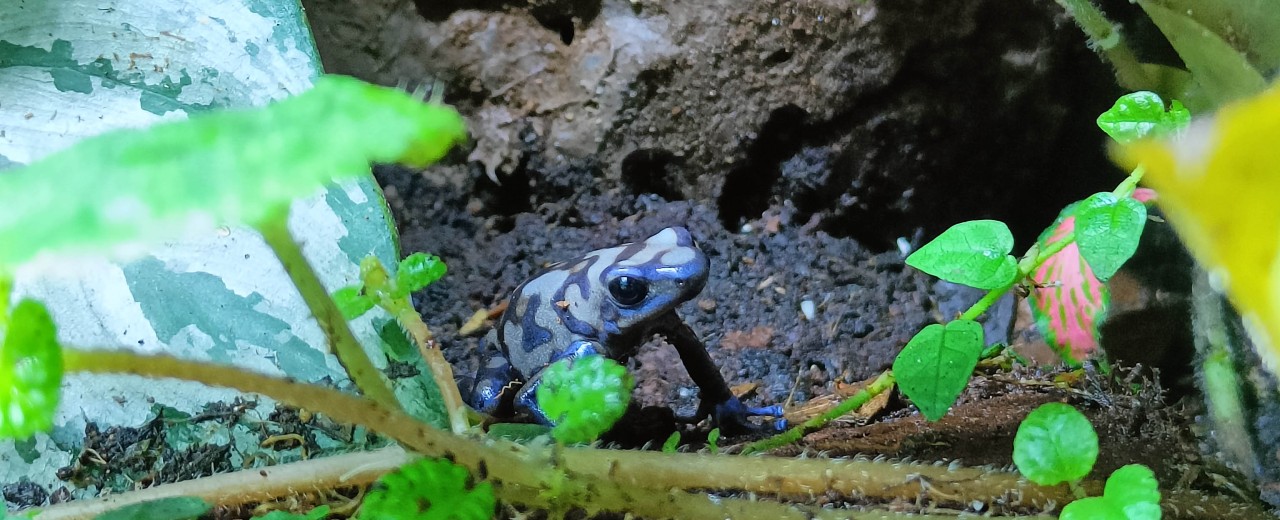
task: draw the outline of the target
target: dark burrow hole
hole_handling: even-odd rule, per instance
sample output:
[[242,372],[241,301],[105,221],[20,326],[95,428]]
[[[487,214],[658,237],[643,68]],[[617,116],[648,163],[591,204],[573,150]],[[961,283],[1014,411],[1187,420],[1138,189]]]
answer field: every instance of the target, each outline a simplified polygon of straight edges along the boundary
[[535,10],[534,17],[541,25],[549,30],[558,34],[562,42],[566,45],[571,45],[575,36],[575,32],[574,21],[572,17],[561,14],[556,14],[548,16],[541,16]]
[[571,44],[575,37],[575,20],[584,25],[589,24],[601,13],[602,5],[601,0],[570,0],[532,5],[526,0],[414,0],[414,4],[420,16],[431,22],[444,22],[455,12],[463,9],[496,12],[508,11],[512,12],[527,9],[539,24],[558,35],[562,42],[567,45]]
[[621,179],[628,188],[637,193],[650,193],[655,194],[669,201],[682,200],[686,197],[675,187],[676,156],[671,152],[661,149],[642,149],[629,153],[620,163]]
[[[510,175],[499,174],[500,184],[495,184],[483,170],[483,167],[476,163],[475,175],[477,179],[475,187],[475,196],[483,202],[483,206],[493,214],[508,217],[534,211],[531,200],[530,175],[528,169],[527,155],[522,157],[518,165]],[[500,232],[509,232],[514,224],[510,217],[496,220],[496,229]]]
[[792,58],[792,53],[786,49],[780,49],[775,51],[765,58],[765,62],[770,65],[777,65],[788,61]]
[[506,5],[523,6],[526,2],[518,0],[513,1],[499,0],[414,0],[414,4],[420,16],[431,22],[442,22],[455,12],[462,9],[468,9],[486,11],[501,11]]
[[803,141],[804,127],[808,113],[794,104],[787,104],[772,111],[768,119],[761,128],[755,141],[748,147],[745,162],[727,174],[718,202],[720,221],[727,230],[736,231],[743,220],[757,217],[767,209],[773,187],[781,176],[780,162],[798,152]]

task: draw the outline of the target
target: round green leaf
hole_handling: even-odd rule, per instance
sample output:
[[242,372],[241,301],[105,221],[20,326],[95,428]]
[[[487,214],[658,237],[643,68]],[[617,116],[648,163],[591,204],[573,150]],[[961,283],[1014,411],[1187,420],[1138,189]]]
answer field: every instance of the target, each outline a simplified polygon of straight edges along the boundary
[[1162,512],[1159,505],[1160,495],[1157,482],[1151,470],[1145,466],[1134,464],[1117,469],[1107,480],[1103,496],[1086,498],[1072,502],[1064,508],[1060,518],[1064,520],[1160,520]]
[[1143,204],[1129,197],[1120,198],[1109,192],[1095,193],[1080,203],[1076,210],[1076,239],[1082,255],[1093,271],[1095,277],[1105,282],[1132,256],[1138,245],[1147,217],[1146,209]]
[[0,325],[3,343],[0,347],[0,438],[26,438],[37,432],[49,430],[52,426],[54,414],[58,401],[63,369],[61,348],[56,338],[56,328],[44,304],[25,298],[14,307],[12,315],[5,318],[7,329]]
[[1162,98],[1154,92],[1140,91],[1121,96],[1111,108],[1098,117],[1097,123],[1100,128],[1119,143],[1125,144],[1149,136],[1158,136],[1174,132],[1189,124],[1191,118],[1190,113],[1179,101],[1173,100],[1167,112]]
[[1126,520],[1157,520],[1162,516],[1159,504],[1161,496],[1158,487],[1158,482],[1153,473],[1148,467],[1138,464],[1132,464],[1121,467],[1111,474],[1105,485],[1104,496],[1107,502],[1123,510]]
[[398,520],[444,519],[459,520],[479,520],[492,518],[496,509],[496,500],[490,482],[473,483],[466,469],[447,460],[424,458],[405,465],[393,472],[384,475],[366,497],[356,519]]
[[400,261],[396,274],[396,290],[394,296],[400,297],[424,288],[444,276],[447,271],[446,265],[440,258],[436,256],[418,252],[408,256]]
[[1098,455],[1098,441],[1096,433],[1086,417],[1072,406],[1060,403],[1047,403],[1032,411],[1020,425],[1015,437],[1013,458],[1017,468],[1028,478],[1039,485],[1054,485],[1083,478],[1092,468]]
[[332,296],[342,314],[345,319],[350,320],[357,318],[373,308],[375,304],[373,300],[364,294],[360,285],[352,285],[340,289],[334,292]]
[[986,290],[993,289],[1011,284],[1016,280],[1018,273],[1017,259],[1009,255],[1015,240],[1006,225],[1001,222],[992,220],[976,220],[956,224],[906,258],[907,264],[929,274],[948,281]]
[[937,420],[943,416],[965,388],[976,365],[983,346],[983,333],[981,325],[971,320],[954,320],[945,326],[936,324],[927,326],[911,339],[895,359],[893,371],[900,389],[921,411],[928,420]]
[[630,401],[634,380],[624,367],[613,360],[599,355],[591,355],[571,360],[562,360],[552,364],[542,372],[540,385],[536,393],[537,405],[556,423],[552,433],[554,438],[561,443],[570,444],[590,442],[609,429],[625,412]]
[[1101,497],[1091,497],[1073,501],[1065,506],[1059,516],[1059,520],[1126,520],[1122,512],[1117,511]]

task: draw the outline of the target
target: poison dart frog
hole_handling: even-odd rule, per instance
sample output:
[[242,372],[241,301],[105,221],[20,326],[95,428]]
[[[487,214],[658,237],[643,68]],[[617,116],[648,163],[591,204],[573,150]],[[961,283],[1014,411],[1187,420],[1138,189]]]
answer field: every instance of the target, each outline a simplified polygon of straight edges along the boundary
[[[746,419],[753,416],[782,417],[781,406],[749,408],[733,395],[699,338],[674,310],[700,293],[708,279],[709,261],[684,228],[671,226],[642,241],[594,251],[572,260],[555,264],[517,287],[510,296],[507,308],[481,346],[486,355],[469,396],[469,404],[480,411],[494,415],[508,415],[514,412],[528,413],[539,423],[550,425],[554,423],[537,405],[536,396],[542,370],[555,361],[597,354],[624,362],[654,333],[662,334],[676,349],[686,369],[699,388],[701,401],[696,416],[684,420],[699,421],[708,417],[727,434],[758,429]],[[784,420],[778,420],[773,427],[784,428]]]

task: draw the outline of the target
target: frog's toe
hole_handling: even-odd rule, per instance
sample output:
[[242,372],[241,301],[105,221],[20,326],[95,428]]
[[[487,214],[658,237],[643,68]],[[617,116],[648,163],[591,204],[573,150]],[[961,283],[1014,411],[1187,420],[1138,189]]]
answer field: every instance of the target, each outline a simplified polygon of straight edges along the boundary
[[785,429],[787,423],[785,419],[779,419],[771,424],[757,425],[749,421],[748,417],[783,417],[783,408],[777,405],[762,407],[748,407],[735,397],[729,399],[716,405],[711,414],[714,424],[726,433],[730,434],[748,432],[754,432],[771,430],[778,431]]

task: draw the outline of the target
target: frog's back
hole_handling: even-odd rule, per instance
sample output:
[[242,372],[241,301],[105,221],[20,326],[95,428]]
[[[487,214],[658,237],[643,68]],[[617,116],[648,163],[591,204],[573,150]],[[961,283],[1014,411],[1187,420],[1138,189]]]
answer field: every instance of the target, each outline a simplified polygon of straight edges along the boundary
[[593,342],[603,347],[602,354],[617,358],[625,357],[634,346],[614,344],[630,331],[644,326],[646,321],[668,312],[701,292],[709,266],[707,258],[694,244],[687,231],[682,228],[667,228],[644,241],[589,252],[581,257],[553,265],[513,291],[506,310],[490,337],[516,369],[527,374],[545,365],[562,350],[577,340]]

